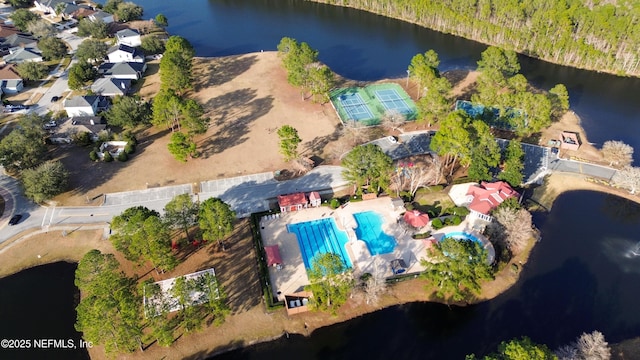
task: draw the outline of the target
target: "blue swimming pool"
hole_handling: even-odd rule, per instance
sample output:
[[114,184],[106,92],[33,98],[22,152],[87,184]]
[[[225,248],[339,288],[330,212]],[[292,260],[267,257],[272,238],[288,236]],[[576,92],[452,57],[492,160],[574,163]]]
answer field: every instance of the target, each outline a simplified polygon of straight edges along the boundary
[[348,241],[347,234],[343,231],[339,230],[333,218],[322,219],[287,225],[288,232],[295,234],[301,251],[304,264],[308,270],[311,266],[312,261],[317,255],[330,252],[339,256],[343,261],[347,268],[353,267],[351,261],[346,251],[345,245]]
[[387,234],[382,231],[382,217],[377,213],[373,211],[366,211],[368,212],[354,213],[353,215],[357,224],[355,231],[357,238],[365,242],[371,255],[387,254],[393,252],[397,243],[394,237]]
[[448,233],[443,236],[443,239],[448,238],[453,238],[457,240],[471,240],[478,243],[482,246],[484,245],[483,242],[476,237],[472,234],[465,232],[450,232],[452,233]]

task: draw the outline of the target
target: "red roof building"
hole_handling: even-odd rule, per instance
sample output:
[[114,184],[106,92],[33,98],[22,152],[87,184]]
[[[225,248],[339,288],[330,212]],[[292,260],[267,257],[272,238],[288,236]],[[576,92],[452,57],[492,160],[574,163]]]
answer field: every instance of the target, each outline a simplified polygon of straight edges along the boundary
[[515,197],[519,197],[519,193],[512,189],[508,183],[501,181],[491,183],[483,182],[478,186],[470,186],[466,195],[473,198],[472,199],[468,207],[471,210],[485,215],[489,215],[489,213],[504,201],[509,198]]
[[301,192],[302,193],[297,193],[285,195],[279,195],[278,198],[279,207],[281,212],[287,212],[300,210],[307,207],[308,202],[305,194]]
[[317,192],[311,192],[308,197],[309,199],[310,206],[315,207],[321,206],[321,202],[322,202],[320,194]]

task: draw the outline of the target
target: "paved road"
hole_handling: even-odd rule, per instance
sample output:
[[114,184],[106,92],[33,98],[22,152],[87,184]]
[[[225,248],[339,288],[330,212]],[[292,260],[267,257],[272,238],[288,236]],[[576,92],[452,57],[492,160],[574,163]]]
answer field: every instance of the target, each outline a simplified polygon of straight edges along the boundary
[[[304,176],[293,180],[278,182],[268,173],[204,182],[200,184],[201,192],[192,191],[194,187],[190,184],[110,194],[105,195],[105,204],[101,206],[59,207],[41,207],[22,197],[18,182],[5,175],[0,175],[0,193],[4,198],[15,199],[15,210],[6,212],[0,220],[0,243],[27,229],[48,229],[65,227],[80,224],[108,224],[114,216],[121,214],[126,208],[141,205],[162,213],[165,205],[176,195],[184,193],[192,193],[195,200],[202,201],[211,197],[219,197],[229,204],[237,213],[238,217],[245,217],[256,211],[268,210],[270,203],[274,203],[277,195],[300,191],[313,191],[330,192],[348,184],[341,176],[342,168],[337,166],[321,166],[314,169]],[[24,213],[25,217],[17,226],[7,226],[8,220],[13,213]]]

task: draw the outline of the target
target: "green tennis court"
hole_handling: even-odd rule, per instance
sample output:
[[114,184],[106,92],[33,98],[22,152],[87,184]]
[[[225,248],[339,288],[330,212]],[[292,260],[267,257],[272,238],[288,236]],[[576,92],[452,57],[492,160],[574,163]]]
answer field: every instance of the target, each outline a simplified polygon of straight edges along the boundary
[[333,90],[330,94],[331,103],[336,111],[342,122],[346,124],[357,122],[367,126],[378,125],[386,113],[390,111],[397,111],[404,115],[407,121],[415,120],[417,113],[417,109],[415,104],[402,88],[400,85],[393,83],[386,83],[382,84],[375,84],[364,87],[354,87],[337,89]]

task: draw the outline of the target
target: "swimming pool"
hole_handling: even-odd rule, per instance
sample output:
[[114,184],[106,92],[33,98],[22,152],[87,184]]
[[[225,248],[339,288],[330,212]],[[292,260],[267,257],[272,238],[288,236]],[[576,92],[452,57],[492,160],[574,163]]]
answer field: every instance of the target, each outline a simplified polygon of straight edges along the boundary
[[346,251],[345,245],[348,241],[347,234],[343,231],[339,230],[333,218],[324,218],[305,222],[287,225],[288,232],[295,234],[301,251],[305,268],[309,269],[313,260],[317,255],[327,253],[333,253],[339,256],[343,261],[347,269],[352,267],[351,260]]
[[394,237],[387,234],[382,231],[382,217],[377,213],[373,211],[366,211],[368,212],[354,213],[353,215],[357,224],[355,231],[357,238],[365,242],[371,255],[387,254],[393,252],[397,243]]
[[472,234],[465,232],[450,232],[452,233],[448,233],[443,236],[443,240],[447,238],[453,238],[457,240],[471,240],[478,243],[482,246],[484,246],[484,243],[479,239]]
[[470,240],[475,242],[479,244],[483,248],[487,251],[487,263],[492,264],[495,259],[495,249],[490,241],[484,240],[478,238],[472,234],[466,232],[462,232],[458,231],[459,232],[451,232],[444,235],[441,240],[448,238],[452,238],[458,240]]

